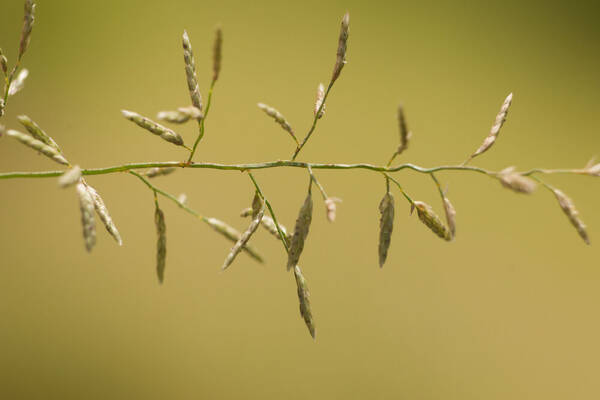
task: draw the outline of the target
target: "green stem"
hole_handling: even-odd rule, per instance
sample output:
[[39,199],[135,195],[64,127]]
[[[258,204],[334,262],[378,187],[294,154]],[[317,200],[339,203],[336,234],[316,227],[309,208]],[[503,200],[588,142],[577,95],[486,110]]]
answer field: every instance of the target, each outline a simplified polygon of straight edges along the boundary
[[206,108],[203,115],[202,119],[198,121],[199,129],[199,133],[190,152],[190,155],[188,159],[188,163],[191,163],[195,153],[198,145],[204,135],[205,129],[205,120],[208,115],[210,109],[212,97],[213,89],[217,80],[213,80],[211,83],[208,94]]
[[399,189],[403,195],[408,201],[411,205],[414,203],[414,202],[411,197],[409,197],[402,187],[400,183],[390,176],[388,174],[384,173],[384,174],[388,180],[388,181],[392,181]]
[[[320,183],[316,178],[312,171],[312,169],[310,165],[308,165],[308,168],[307,168],[310,175],[311,181],[312,182],[314,182],[317,186],[324,200],[326,200],[329,198],[328,197],[323,187]],[[309,189],[310,191],[310,186]]]

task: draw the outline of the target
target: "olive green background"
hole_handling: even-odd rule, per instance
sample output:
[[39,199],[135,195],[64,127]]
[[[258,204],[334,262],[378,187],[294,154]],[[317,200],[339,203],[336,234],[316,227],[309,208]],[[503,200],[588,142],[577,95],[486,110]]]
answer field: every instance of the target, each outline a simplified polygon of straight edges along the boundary
[[[312,228],[301,262],[311,290],[318,340],[313,343],[299,315],[294,279],[284,270],[285,258],[280,244],[262,230],[252,241],[268,260],[260,266],[243,254],[225,274],[218,270],[231,245],[205,225],[161,198],[169,235],[166,283],[159,287],[155,274],[155,238],[152,194],[135,178],[125,173],[88,178],[103,196],[125,240],[122,249],[99,226],[97,246],[91,254],[84,252],[76,191],[57,189],[56,179],[0,181],[0,397],[7,399],[278,399],[597,399],[600,395],[600,330],[599,211],[600,180],[589,177],[553,176],[547,179],[572,197],[588,227],[593,246],[583,244],[549,192],[540,189],[530,196],[514,194],[480,174],[452,172],[438,174],[458,212],[458,237],[452,244],[439,240],[418,221],[398,192],[394,234],[388,262],[382,270],[377,267],[378,203],[385,191],[384,180],[376,172],[356,171],[316,171],[329,195],[343,198],[335,224],[327,223],[321,198],[316,196]],[[288,136],[255,107],[260,100],[281,110],[300,134],[309,128],[317,83],[328,81],[335,59],[340,19],[345,11],[351,11],[348,63],[330,96],[326,114],[299,159],[317,162],[386,162],[398,143],[395,107],[403,101],[414,140],[400,160],[426,166],[459,163],[482,143],[506,94],[516,93],[509,117],[494,148],[472,163],[488,168],[581,167],[600,150],[600,71],[598,8],[590,2],[453,2],[303,1],[297,2],[102,1],[40,1],[31,46],[23,62],[31,71],[25,90],[10,100],[3,124],[16,128],[16,116],[26,112],[60,143],[68,158],[86,168],[130,162],[184,160],[186,152],[133,126],[118,113],[123,107],[153,117],[158,111],[188,104],[180,42],[183,29],[190,31],[204,96],[211,76],[213,28],[219,22],[224,30],[223,70],[196,160],[231,163],[289,159],[294,147]],[[248,222],[237,215],[252,200],[253,190],[247,177],[237,172],[186,170],[154,182],[172,194],[187,193],[191,207],[243,229]],[[296,168],[255,172],[283,224],[291,228],[306,191],[307,173]],[[0,139],[0,171],[57,169],[57,165],[6,137]],[[4,0],[0,9],[0,44],[11,60],[15,57],[22,18],[22,1]],[[414,198],[426,201],[442,213],[439,197],[428,176],[406,171],[395,174]],[[190,144],[197,133],[192,125],[176,128]]]

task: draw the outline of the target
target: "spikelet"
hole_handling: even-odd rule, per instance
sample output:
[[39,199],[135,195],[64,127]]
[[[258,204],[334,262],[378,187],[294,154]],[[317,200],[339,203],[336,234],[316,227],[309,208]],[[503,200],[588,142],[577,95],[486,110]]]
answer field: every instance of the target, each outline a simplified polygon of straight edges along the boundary
[[323,103],[325,94],[325,90],[324,86],[321,82],[318,87],[317,93],[314,110],[314,114],[317,115],[318,113],[318,118],[321,119],[325,112],[325,106]]
[[203,114],[199,109],[194,106],[190,106],[188,107],[181,107],[174,111],[162,111],[157,114],[157,118],[166,122],[178,124],[182,124],[190,120],[199,120],[203,118]]
[[185,65],[185,70],[188,88],[192,104],[197,108],[202,111],[202,99],[199,88],[197,80],[195,62],[192,49],[191,43],[188,35],[186,31],[184,31],[182,40],[183,40],[184,59]]
[[[281,240],[277,227],[274,221],[271,217],[264,215],[261,221],[262,227],[279,240]],[[279,223],[279,227],[284,236],[286,240],[286,244],[289,246],[291,240],[291,236],[288,232],[286,227]],[[245,208],[240,214],[241,217],[248,217],[252,215],[252,208]]]
[[260,196],[259,195],[258,191],[255,191],[255,194],[253,198],[252,205],[252,210],[251,215],[253,219],[255,219],[259,212],[262,210],[263,206],[263,202]]
[[5,76],[8,76],[8,61],[1,48],[0,49],[0,68]]
[[159,208],[158,203],[156,203],[155,216],[155,223],[157,235],[157,264],[156,266],[157,276],[160,284],[162,284],[164,280],[164,273],[166,265],[166,228],[165,219],[163,211]]
[[15,79],[11,82],[8,93],[8,96],[13,96],[24,88],[25,81],[27,78],[29,74],[28,70],[24,68],[19,73]]
[[185,193],[181,193],[177,198],[177,200],[180,204],[185,205],[187,201],[187,195]]
[[247,230],[245,231],[234,245],[231,250],[223,264],[221,269],[224,270],[228,268],[234,260],[236,256],[240,253],[242,249],[248,242],[252,236],[256,231],[264,215],[264,207],[261,207],[253,218]]
[[425,203],[420,201],[416,201],[412,203],[411,212],[416,207],[419,219],[439,237],[448,241],[452,240],[452,234],[450,230],[445,226],[437,214],[434,212],[432,207]]
[[[235,229],[222,221],[215,218],[204,218],[203,221],[205,222],[216,231],[221,234],[228,239],[235,243],[241,238],[241,234]],[[260,263],[264,262],[261,256],[257,252],[257,251],[247,244],[243,248],[250,256]]]
[[294,132],[292,128],[286,119],[279,111],[274,108],[262,103],[258,103],[258,107],[262,110],[269,116],[273,118],[283,129],[289,133],[296,142],[298,142]]
[[119,246],[122,246],[122,240],[117,228],[113,221],[103,200],[97,191],[92,187],[86,184],[87,189],[91,196],[93,200],[95,209],[100,218],[109,234],[115,239]]
[[121,112],[125,118],[133,122],[140,127],[156,135],[169,142],[179,146],[183,146],[184,142],[181,136],[175,132],[153,121],[134,112],[123,110]]
[[494,123],[489,134],[484,141],[480,147],[470,156],[469,160],[483,153],[489,149],[493,145],[497,138],[501,128],[506,120],[507,114],[512,101],[513,95],[511,92],[507,97],[502,105],[500,112],[497,115]]
[[504,169],[498,173],[498,177],[500,181],[503,186],[512,190],[518,193],[531,194],[536,188],[536,182],[516,172],[516,168],[512,166]]
[[4,114],[5,104],[4,99],[0,98],[0,116],[1,118]]
[[338,198],[332,197],[328,197],[325,201],[326,211],[326,215],[329,222],[333,222],[335,221],[337,208],[336,203],[338,203],[342,202],[342,200]]
[[312,315],[310,303],[310,292],[305,279],[300,268],[297,264],[294,268],[294,274],[297,286],[297,290],[299,302],[300,313],[310,333],[313,340],[316,339],[316,333],[314,321]]
[[21,35],[19,48],[18,59],[20,60],[24,54],[29,44],[32,30],[35,18],[35,5],[34,1],[30,0],[25,0],[25,6],[24,21]]
[[68,161],[54,148],[34,138],[29,135],[14,130],[10,130],[6,132],[7,135],[16,139],[25,145],[35,150],[36,150],[57,162],[64,165],[69,165]]
[[349,35],[349,13],[346,13],[342,19],[340,33],[338,43],[337,56],[331,80],[331,83],[335,82],[339,76],[343,67],[346,63],[346,57],[347,43]]
[[445,193],[442,193],[443,200],[446,219],[448,227],[451,237],[449,240],[453,240],[455,236],[456,226],[456,213],[455,209],[450,201],[446,196]]
[[66,171],[59,177],[58,182],[59,187],[64,188],[68,187],[77,183],[81,180],[82,175],[81,168],[77,165],[71,168]]
[[79,182],[76,187],[77,192],[79,199],[81,215],[81,219],[83,230],[83,235],[86,249],[89,253],[95,244],[96,240],[96,232],[94,214],[94,202],[84,183]]
[[168,175],[176,171],[177,168],[173,167],[154,167],[146,171],[144,175],[148,177],[149,178],[153,178],[155,177]]
[[294,231],[289,248],[287,267],[288,272],[292,268],[297,265],[299,259],[304,247],[305,240],[308,235],[310,226],[312,219],[313,203],[311,193],[309,192],[299,212]]
[[593,176],[600,176],[600,163],[593,164],[595,163],[595,159],[593,157],[588,163],[583,170],[583,173]]
[[394,205],[394,199],[391,193],[387,192],[379,203],[380,219],[380,230],[378,247],[379,265],[382,268],[387,258],[387,257],[392,235],[395,210]]
[[215,39],[213,47],[213,82],[218,80],[221,68],[222,58],[222,46],[223,38],[222,29],[219,27],[217,27],[215,33]]
[[57,143],[40,128],[31,118],[26,115],[21,115],[16,118],[26,129],[32,137],[52,147],[61,152],[61,150]]
[[399,104],[397,112],[397,116],[399,128],[400,140],[400,144],[397,150],[397,154],[400,155],[403,151],[407,149],[410,140],[412,136],[412,134],[408,129],[404,112],[403,106]]
[[568,218],[586,244],[590,245],[590,241],[586,231],[586,227],[582,220],[580,219],[579,214],[572,201],[572,200],[561,191],[557,189],[552,189],[553,193],[558,201],[560,206],[565,214]]

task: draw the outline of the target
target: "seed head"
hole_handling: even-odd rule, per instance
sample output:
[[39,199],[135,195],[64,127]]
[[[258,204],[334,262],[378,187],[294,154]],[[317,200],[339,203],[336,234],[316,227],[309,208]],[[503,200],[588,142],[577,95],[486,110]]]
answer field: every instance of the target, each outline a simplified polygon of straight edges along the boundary
[[227,257],[221,269],[224,270],[228,268],[234,260],[236,256],[240,253],[243,248],[248,242],[254,233],[257,229],[264,215],[264,206],[262,206],[253,218],[248,228],[240,237],[236,242]]
[[66,171],[59,177],[58,182],[59,187],[64,188],[68,187],[77,183],[80,181],[82,176],[81,169],[78,165],[70,168]]
[[90,253],[96,242],[96,232],[94,216],[94,202],[84,183],[79,182],[76,187],[77,192],[79,199],[83,232],[83,236],[86,249]]
[[300,313],[314,341],[316,337],[316,333],[314,321],[312,315],[310,301],[310,292],[305,279],[300,268],[297,264],[294,268],[294,273],[297,286],[297,290],[299,301],[300,309]]
[[54,148],[59,152],[61,152],[61,150],[56,142],[48,135],[30,118],[26,115],[21,115],[16,118],[24,126],[31,136],[40,141]]
[[308,235],[310,226],[312,219],[313,203],[311,193],[309,192],[299,212],[294,231],[289,248],[287,267],[288,272],[292,268],[297,265],[301,254],[303,250],[305,241]]
[[387,192],[379,203],[380,219],[380,228],[378,248],[379,264],[380,268],[382,268],[387,258],[388,252],[391,242],[391,238],[393,230],[394,214],[395,214],[394,199],[391,193]]
[[284,116],[280,112],[274,108],[262,103],[258,103],[258,107],[262,110],[269,116],[273,118],[281,127],[291,135],[295,142],[299,142],[298,141],[291,126]]
[[331,80],[332,83],[336,81],[340,74],[342,69],[346,63],[346,55],[347,45],[349,34],[349,13],[346,13],[342,19],[340,33],[338,43],[337,56]]
[[164,274],[166,263],[166,227],[164,215],[163,211],[159,207],[157,202],[155,212],[155,223],[157,234],[157,267],[156,265],[157,276],[160,284],[162,284],[164,280]]
[[[219,220],[215,218],[205,218],[202,220],[206,223],[216,231],[234,243],[241,239],[241,234],[235,229],[224,222]],[[257,251],[247,244],[243,246],[243,250],[249,255],[257,261],[261,263],[264,262],[262,258]]]
[[192,104],[197,108],[202,111],[202,99],[199,88],[197,80],[195,62],[192,49],[191,43],[188,35],[186,31],[184,31],[183,36],[183,46],[184,54],[185,70],[188,88]]
[[470,156],[469,160],[483,153],[489,149],[495,142],[497,138],[501,128],[506,120],[507,114],[512,101],[513,95],[514,94],[510,93],[505,100],[501,107],[500,111],[497,115],[494,123],[489,134],[484,141],[480,147]]
[[439,237],[448,241],[452,240],[452,234],[450,230],[445,226],[437,214],[434,212],[432,207],[425,203],[420,201],[413,202],[411,212],[416,208],[418,215],[419,219]]
[[213,47],[213,81],[217,81],[220,73],[221,68],[222,56],[222,44],[223,40],[222,29],[218,26],[215,32],[215,39]]
[[30,0],[26,0],[24,10],[24,21],[20,41],[19,51],[18,56],[19,61],[24,54],[29,44],[32,30],[34,24],[35,16],[35,5],[34,1]]
[[397,116],[399,127],[400,140],[400,144],[397,150],[398,155],[408,148],[409,141],[412,137],[412,133],[408,129],[404,112],[403,106],[399,104],[397,112]]
[[69,165],[68,161],[54,147],[49,146],[41,141],[33,138],[29,135],[20,132],[15,130],[10,130],[6,132],[7,135],[16,139],[25,145],[35,150],[36,150],[57,162],[64,165]]
[[133,122],[140,127],[160,137],[164,140],[179,146],[183,146],[184,142],[181,136],[177,133],[155,122],[132,111],[122,110],[121,112],[125,118]]
[[575,228],[580,236],[586,244],[590,245],[590,241],[586,230],[586,226],[581,219],[578,212],[573,203],[572,200],[561,191],[557,189],[553,189],[553,192],[558,201],[560,206],[565,214],[569,219],[571,223]]
[[187,107],[181,107],[174,111],[162,111],[157,114],[157,118],[166,122],[178,124],[182,124],[192,119],[195,120],[199,120],[203,118],[203,114],[200,110],[194,106]]
[[512,166],[504,169],[498,173],[498,176],[502,185],[518,193],[531,194],[536,188],[536,182],[516,172],[516,168]]
[[113,221],[103,200],[97,191],[93,187],[86,185],[87,189],[91,196],[93,200],[95,209],[100,218],[109,234],[115,239],[119,246],[122,246],[122,240],[117,228]]

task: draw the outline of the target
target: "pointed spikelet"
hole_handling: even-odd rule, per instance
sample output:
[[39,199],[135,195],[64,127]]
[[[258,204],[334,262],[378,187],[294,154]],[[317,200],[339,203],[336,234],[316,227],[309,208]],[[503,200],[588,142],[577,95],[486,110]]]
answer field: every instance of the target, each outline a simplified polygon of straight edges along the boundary
[[26,51],[30,41],[31,34],[35,19],[35,5],[34,1],[30,0],[26,0],[24,8],[25,9],[24,16],[24,21],[20,39],[18,58],[20,60],[23,56]]
[[515,167],[511,166],[504,169],[498,173],[498,177],[500,181],[503,186],[514,191],[518,193],[529,194],[533,192],[536,188],[536,182],[531,179],[521,175],[522,174],[517,173]]
[[451,237],[452,238],[448,240],[453,240],[455,236],[456,226],[456,213],[455,209],[450,201],[446,196],[445,193],[442,193],[445,213],[448,228],[450,232]]
[[168,175],[176,171],[177,168],[173,167],[154,167],[146,171],[144,175],[145,175],[149,178],[151,178]]
[[8,96],[12,96],[16,94],[22,90],[24,88],[25,82],[29,74],[29,71],[23,67],[15,79],[11,82],[8,93]]
[[83,236],[86,249],[90,253],[96,242],[96,232],[94,214],[94,202],[84,183],[81,182],[77,184],[76,188],[79,199],[83,232]]
[[[261,221],[261,226],[276,238],[276,239],[281,240],[277,227],[274,221],[271,217],[264,215]],[[288,232],[286,227],[279,223],[279,227],[283,234],[286,239],[286,243],[289,247],[291,240],[291,236]],[[241,217],[248,217],[252,215],[252,208],[245,208],[240,214]]]
[[81,168],[77,165],[71,168],[66,171],[59,177],[58,182],[59,187],[64,188],[68,187],[77,183],[81,180],[82,175]]
[[297,290],[299,302],[300,313],[310,333],[310,334],[314,341],[316,338],[316,333],[314,321],[312,315],[310,301],[310,292],[305,279],[300,268],[297,264],[294,268],[294,274],[297,286]]
[[397,116],[399,128],[400,140],[400,144],[397,150],[397,154],[399,155],[408,148],[409,142],[412,136],[412,134],[408,129],[404,112],[403,106],[399,104],[397,112]]
[[89,192],[94,202],[94,207],[97,213],[104,225],[109,234],[115,239],[119,246],[122,246],[122,240],[117,228],[113,221],[103,200],[96,190],[92,186],[87,185],[88,192]]
[[508,111],[512,101],[513,95],[511,92],[507,97],[502,105],[500,112],[497,115],[494,123],[489,134],[484,141],[480,147],[470,156],[469,160],[483,153],[489,149],[495,142],[502,127],[506,119]]
[[586,230],[586,226],[581,219],[578,212],[573,203],[572,200],[561,191],[557,189],[553,189],[553,193],[558,201],[560,206],[565,214],[569,219],[571,223],[575,228],[580,236],[584,241],[588,246],[590,243],[589,237]]
[[215,34],[215,39],[213,47],[213,82],[216,82],[218,79],[220,74],[222,59],[222,48],[223,36],[221,27],[217,27]]
[[43,154],[56,162],[65,165],[69,165],[69,162],[65,159],[63,155],[58,152],[54,147],[49,146],[41,141],[34,138],[29,135],[13,130],[9,130],[5,133],[9,136],[14,138],[23,144]]
[[349,13],[346,13],[343,18],[341,24],[336,60],[331,80],[331,83],[335,82],[339,76],[342,70],[346,63],[346,57],[347,45],[349,34]]
[[256,231],[264,215],[264,207],[261,207],[253,218],[247,230],[243,233],[239,239],[235,244],[228,255],[221,269],[224,270],[228,268],[234,260],[236,256],[240,253],[243,248],[248,242],[252,236]]
[[174,111],[162,111],[157,114],[157,118],[164,121],[171,123],[178,124],[182,124],[190,120],[199,120],[203,118],[203,114],[199,109],[194,106],[187,107],[181,107]]
[[197,80],[195,62],[192,49],[191,43],[187,32],[184,31],[182,39],[184,54],[185,70],[188,88],[192,104],[197,108],[202,111],[202,96],[201,96]]
[[127,119],[133,122],[140,127],[160,137],[164,140],[179,146],[183,146],[184,142],[181,136],[177,133],[153,121],[134,112],[122,110],[122,115]]
[[304,248],[304,244],[309,232],[310,225],[312,220],[313,203],[311,193],[309,192],[300,210],[296,223],[294,231],[289,248],[287,267],[288,272],[292,268],[297,265],[301,254]]
[[[203,221],[216,231],[222,235],[226,238],[235,243],[241,238],[241,234],[235,229],[222,221],[215,218],[203,218]],[[258,262],[263,263],[264,261],[263,259],[254,248],[253,248],[247,244],[243,248],[244,251]]]
[[1,48],[0,49],[0,68],[5,76],[8,76],[8,61]]
[[49,146],[53,147],[60,152],[61,151],[57,143],[40,128],[32,119],[25,115],[21,115],[17,117],[18,121],[24,126],[31,136],[40,141],[41,141]]
[[323,103],[325,95],[325,90],[324,86],[321,82],[318,87],[317,93],[314,110],[314,114],[318,116],[319,120],[324,115],[325,111],[325,106]]
[[157,276],[160,284],[162,284],[164,280],[164,273],[166,265],[166,254],[167,250],[166,245],[166,227],[164,215],[163,211],[159,208],[158,203],[156,203],[155,216],[155,223],[157,235],[157,264],[156,266]]
[[257,103],[258,107],[262,110],[269,116],[273,118],[285,131],[289,133],[296,143],[298,143],[298,141],[293,130],[291,126],[284,116],[280,112],[274,108],[262,103]]
[[379,206],[380,216],[380,228],[378,248],[379,266],[382,268],[387,258],[389,247],[391,243],[391,238],[393,230],[394,214],[395,214],[394,199],[391,193],[387,192],[380,202]]
[[416,208],[420,220],[439,237],[447,241],[452,240],[452,236],[451,232],[443,223],[437,214],[434,212],[432,207],[425,203],[420,201],[415,201],[412,206],[413,209]]

